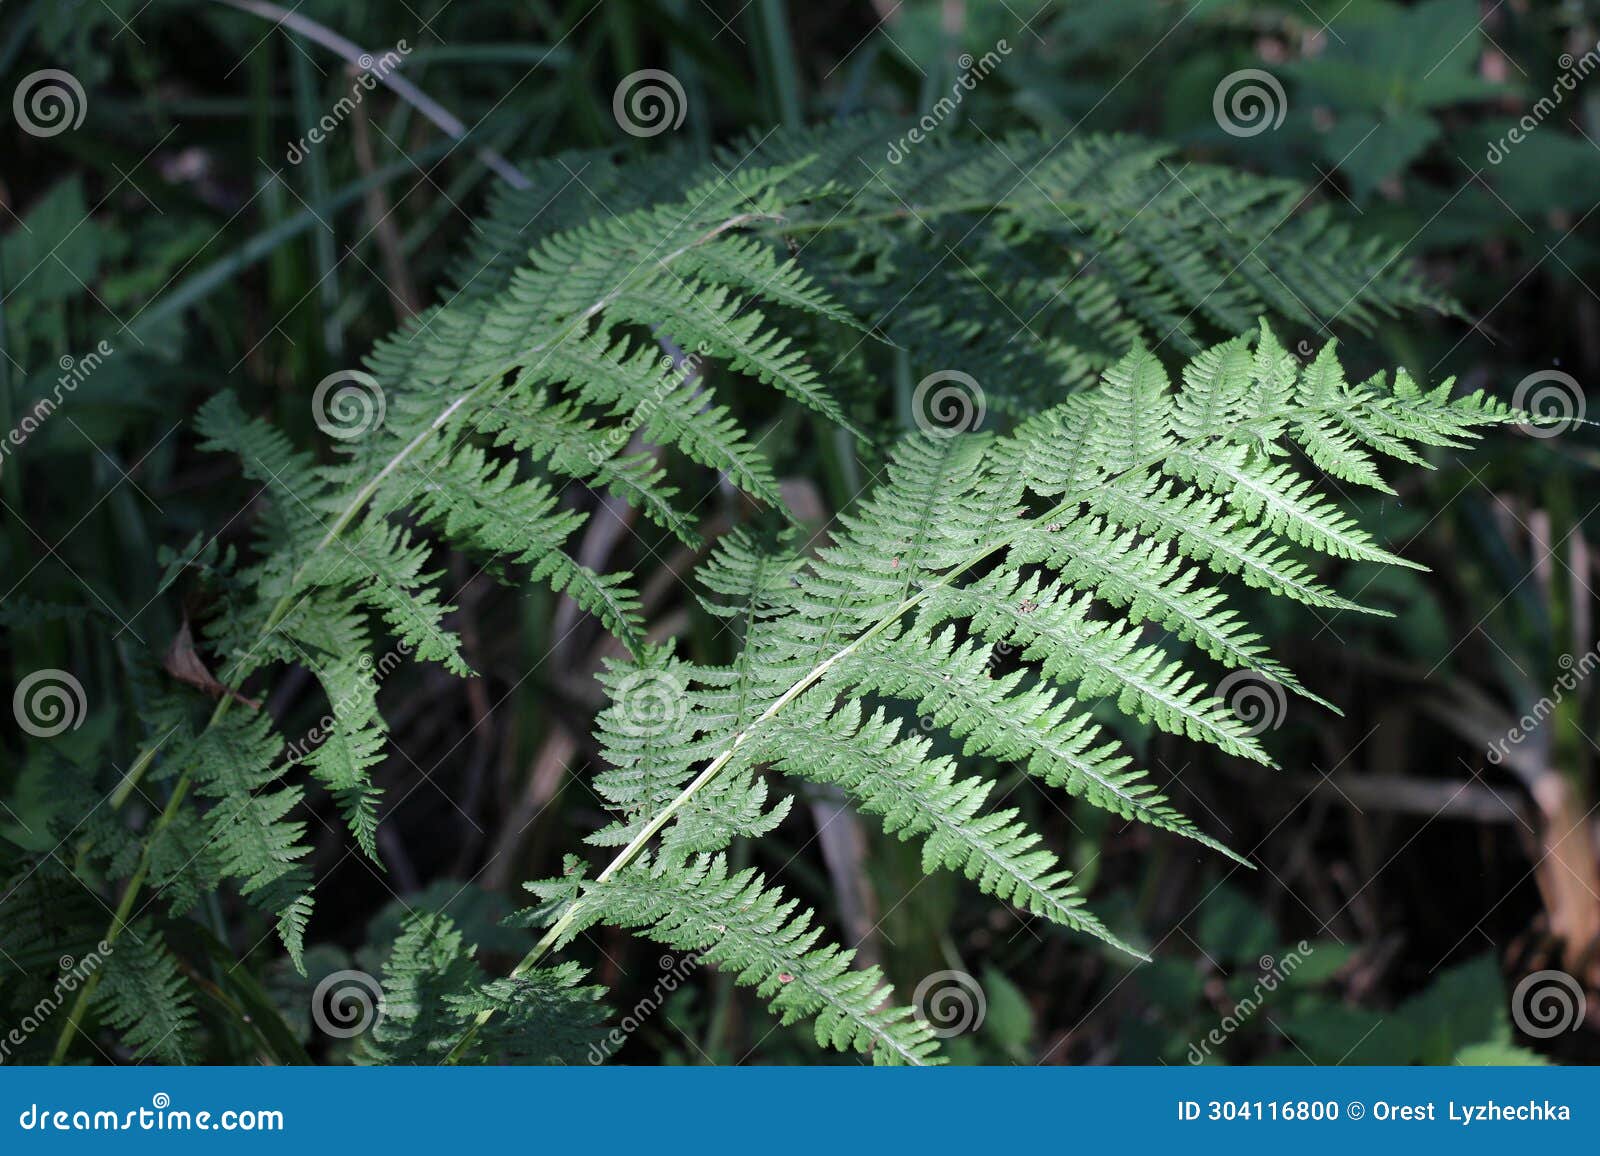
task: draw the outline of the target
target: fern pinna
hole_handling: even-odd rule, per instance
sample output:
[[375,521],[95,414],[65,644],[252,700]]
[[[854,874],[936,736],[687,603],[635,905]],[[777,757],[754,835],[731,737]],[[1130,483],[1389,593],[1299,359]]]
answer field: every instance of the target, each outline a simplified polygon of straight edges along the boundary
[[[539,582],[593,615],[631,654],[603,677],[615,701],[599,715],[596,790],[616,814],[590,841],[611,855],[595,874],[575,859],[521,918],[544,936],[510,977],[493,978],[447,917],[418,915],[391,946],[383,972],[387,1019],[356,1057],[374,1063],[566,1058],[590,1041],[605,1011],[575,965],[546,960],[599,921],[650,935],[754,986],[786,1023],[811,1017],[821,1042],[888,1062],[936,1059],[932,1034],[775,882],[726,858],[732,841],[769,832],[787,815],[786,777],[831,785],[925,855],[1017,907],[1125,948],[1090,912],[1054,855],[972,766],[1010,763],[1067,794],[1228,853],[1176,811],[1088,712],[1093,701],[1244,758],[1267,760],[1255,738],[1210,691],[1208,668],[1245,670],[1301,690],[1240,615],[1231,581],[1318,607],[1350,606],[1316,579],[1302,552],[1399,563],[1314,486],[1300,459],[1342,482],[1382,487],[1376,456],[1421,463],[1420,447],[1464,445],[1476,427],[1514,416],[1496,401],[1421,391],[1406,377],[1347,383],[1330,345],[1304,368],[1267,330],[1199,351],[1203,328],[1235,330],[1248,310],[1314,320],[1289,283],[1350,295],[1318,304],[1360,323],[1429,298],[1387,253],[1356,243],[1278,184],[1213,170],[1186,170],[1232,219],[1231,236],[1169,189],[1163,152],[1129,139],[1089,139],[1060,151],[1026,136],[1006,145],[1045,154],[1035,181],[998,199],[994,151],[942,143],[857,188],[860,153],[882,125],[837,133],[773,137],[705,166],[683,157],[642,173],[593,156],[543,164],[535,190],[501,195],[450,296],[378,347],[318,419],[331,436],[331,461],[303,450],[229,394],[207,403],[197,425],[208,446],[235,454],[260,497],[256,544],[245,559],[203,534],[171,559],[168,582],[196,581],[213,601],[201,634],[221,685],[214,704],[145,670],[138,685],[148,745],[129,766],[93,764],[59,789],[60,830],[38,833],[38,857],[14,872],[0,916],[13,943],[12,912],[82,910],[82,876],[104,879],[116,897],[109,925],[62,917],[52,951],[105,946],[104,967],[75,990],[49,1054],[64,1060],[87,1029],[117,1036],[132,1054],[181,1063],[204,1055],[199,993],[249,1003],[252,989],[221,996],[196,969],[193,952],[225,951],[191,915],[226,883],[270,920],[295,965],[302,967],[317,880],[306,862],[306,791],[333,797],[359,853],[376,863],[381,801],[370,776],[386,750],[373,670],[397,652],[469,676],[437,575],[442,546],[476,557],[507,582]],[[730,666],[694,665],[647,641],[628,575],[594,569],[569,552],[586,513],[566,498],[576,486],[610,494],[688,545],[701,537],[682,479],[714,476],[787,522],[766,435],[794,411],[871,446],[891,441],[877,374],[953,363],[996,383],[998,407],[1030,415],[1007,434],[938,429],[898,441],[881,482],[814,554],[744,528],[723,535],[698,574],[705,612],[736,626],[743,642]],[[310,673],[329,706],[313,741],[292,743],[243,691],[290,667]],[[959,741],[967,759],[939,756],[890,709],[898,700]],[[1150,345],[1198,350],[1174,389]],[[928,257],[929,231],[966,251],[950,268]],[[1032,317],[1034,341],[996,347],[1018,312]],[[39,791],[57,767],[44,752],[23,773]],[[989,660],[993,646],[1013,647],[1023,665],[1002,675]],[[57,840],[76,849],[72,874],[44,853]],[[268,1055],[284,1047],[248,1016]]]

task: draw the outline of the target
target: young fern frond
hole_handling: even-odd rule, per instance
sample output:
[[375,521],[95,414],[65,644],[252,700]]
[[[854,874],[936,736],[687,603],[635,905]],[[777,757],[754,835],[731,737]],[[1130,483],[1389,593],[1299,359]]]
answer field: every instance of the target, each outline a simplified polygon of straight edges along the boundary
[[[1285,678],[1220,581],[1239,571],[1293,575],[1261,586],[1318,603],[1303,564],[1285,556],[1291,542],[1337,557],[1398,561],[1318,492],[1289,454],[1297,446],[1335,477],[1354,482],[1373,452],[1411,461],[1417,444],[1467,444],[1479,428],[1520,417],[1481,393],[1451,401],[1449,382],[1424,395],[1405,377],[1344,383],[1331,344],[1304,372],[1263,324],[1252,357],[1238,341],[1208,352],[1176,391],[1151,353],[1136,350],[1107,373],[1103,388],[1080,396],[1009,437],[915,435],[898,446],[885,483],[817,557],[761,556],[740,537],[709,566],[712,587],[745,622],[744,646],[733,669],[700,669],[658,655],[609,679],[615,699],[599,729],[625,818],[609,842],[629,841],[595,880],[541,886],[552,927],[526,965],[598,920],[643,929],[673,946],[713,947],[736,975],[791,1016],[813,1002],[786,998],[781,984],[814,954],[824,968],[838,957],[818,942],[806,913],[785,933],[776,900],[762,900],[760,938],[746,942],[700,901],[727,879],[717,848],[768,825],[767,772],[836,785],[894,834],[923,840],[925,868],[952,867],[1022,908],[1125,947],[1082,907],[1066,871],[1014,811],[984,812],[992,786],[929,754],[928,741],[861,699],[906,701],[975,754],[1022,770],[1116,814],[1220,847],[1174,809],[1088,713],[1093,698],[1114,698],[1118,710],[1242,757],[1268,761],[1258,744],[1212,693],[1205,664]],[[874,1031],[839,1032],[840,1016],[862,1023],[855,990],[819,1011],[819,1040],[870,1050],[875,1060],[927,1059]],[[652,717],[640,744],[636,692],[647,673],[670,678],[684,705],[676,718]],[[1123,488],[1160,499],[1162,518],[1125,525],[1097,509],[1097,495]],[[1027,667],[997,676],[987,658],[992,643],[1016,647]],[[1379,429],[1382,437],[1330,441],[1319,422],[1338,413],[1341,430]],[[803,945],[781,963],[761,946],[772,942]],[[751,876],[733,887],[738,896],[765,885]],[[1225,503],[1230,520],[1216,528],[1214,498]]]

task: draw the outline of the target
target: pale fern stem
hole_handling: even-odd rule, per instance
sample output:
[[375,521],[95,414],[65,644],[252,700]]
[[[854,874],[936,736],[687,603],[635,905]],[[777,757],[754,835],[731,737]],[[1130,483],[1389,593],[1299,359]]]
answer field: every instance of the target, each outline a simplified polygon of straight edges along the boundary
[[[257,637],[263,640],[286,616],[294,603],[293,592],[313,559],[334,544],[386,480],[461,409],[475,401],[529,356],[552,349],[586,324],[616,300],[629,278],[625,277],[617,287],[572,319],[558,335],[508,361],[442,410],[429,425],[396,453],[351,499],[289,581],[289,589],[273,607]],[[127,923],[136,895],[149,872],[149,853],[154,840],[174,819],[192,781],[188,769],[178,777],[169,801],[143,841],[137,867],[124,888],[103,941],[113,944]],[[756,221],[782,219],[780,214],[749,212],[731,217],[656,260],[661,267],[728,231]],[[81,989],[55,1046],[54,1061],[60,1063],[76,1034],[102,973],[96,970]],[[114,808],[122,806],[152,762],[161,744],[143,750],[109,798]],[[206,725],[207,731],[226,715],[234,700],[230,694],[222,696]],[[659,820],[664,823],[670,812]]]

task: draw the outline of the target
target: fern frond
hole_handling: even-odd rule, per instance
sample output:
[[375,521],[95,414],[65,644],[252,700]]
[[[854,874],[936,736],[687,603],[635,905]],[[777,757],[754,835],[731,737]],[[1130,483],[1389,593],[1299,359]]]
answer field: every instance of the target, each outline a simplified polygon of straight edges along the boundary
[[[361,666],[377,645],[361,617],[375,615],[410,657],[470,673],[445,619],[452,609],[435,590],[434,548],[416,521],[500,571],[515,566],[596,617],[631,648],[640,646],[639,604],[624,573],[598,573],[570,556],[564,547],[585,516],[563,503],[553,475],[642,498],[659,520],[693,537],[660,470],[619,453],[636,434],[675,447],[769,503],[778,497],[771,470],[730,412],[696,383],[710,366],[769,385],[842,424],[849,424],[808,363],[757,307],[770,284],[772,305],[833,319],[843,314],[796,266],[733,234],[776,215],[762,206],[787,171],[751,171],[689,188],[674,205],[642,206],[631,216],[579,224],[539,240],[492,294],[462,297],[415,320],[368,359],[362,428],[339,432],[338,461],[321,466],[225,394],[211,400],[198,417],[207,447],[235,453],[268,500],[259,526],[261,560],[239,573],[243,591],[208,627],[207,638],[224,658],[223,681],[232,688],[275,661],[316,669],[331,708],[332,726],[305,761],[335,796],[361,849],[376,859],[377,794],[369,778],[384,749],[384,728]],[[216,803],[208,814],[220,870],[271,911],[298,966],[311,901],[299,841],[303,825],[286,818],[302,797],[298,788],[271,789],[281,776],[264,723],[232,730],[225,698],[197,743],[163,757],[168,772]],[[662,374],[653,350],[633,335],[643,325],[697,348],[694,365]],[[212,748],[243,742],[250,756],[225,769]],[[123,798],[155,757],[154,747],[137,761]]]
[[[967,755],[1020,766],[1043,780],[1125,817],[1217,845],[1174,810],[1066,692],[1113,697],[1119,710],[1235,755],[1266,761],[1257,740],[1212,693],[1203,660],[1297,683],[1268,653],[1227,588],[1200,580],[1200,562],[1223,574],[1250,571],[1254,586],[1315,603],[1319,591],[1294,546],[1384,562],[1394,558],[1324,497],[1287,455],[1290,441],[1335,408],[1384,430],[1380,442],[1465,441],[1516,414],[1478,395],[1452,401],[1444,389],[1423,396],[1405,381],[1345,387],[1329,351],[1303,375],[1263,325],[1254,359],[1237,342],[1206,353],[1176,392],[1150,353],[1134,351],[1106,375],[1105,389],[1077,397],[1008,438],[919,435],[901,442],[884,483],[814,559],[783,551],[766,559],[742,536],[707,567],[716,613],[743,621],[744,645],[733,668],[696,668],[657,651],[647,667],[610,676],[615,702],[602,718],[607,790],[626,815],[605,842],[627,844],[592,883],[555,882],[543,888],[554,924],[530,960],[598,920],[641,929],[676,948],[703,949],[772,996],[772,969],[800,975],[771,945],[814,945],[814,929],[753,872],[731,874],[708,836],[731,842],[758,815],[763,767],[840,787],[895,833],[925,837],[925,863],[955,868],[1026,909],[1124,946],[1087,912],[1055,859],[1014,811],[985,811],[991,790],[858,701],[865,693],[906,700],[963,744]],[[822,1017],[818,1036],[884,1053],[858,986],[836,990],[824,979],[781,1008]],[[648,672],[671,678],[680,713],[623,742],[632,682]],[[1016,644],[1024,668],[995,676],[986,643]],[[1340,480],[1359,481],[1352,453],[1364,440],[1307,455],[1337,454]],[[1145,641],[1151,624],[1198,653]],[[890,1048],[888,1054],[921,1061],[923,1052]]]
[[[894,157],[885,147],[905,132],[893,122],[865,119],[799,134],[775,134],[736,155],[797,166],[796,177],[828,191],[789,213],[788,233],[806,240],[801,262],[860,317],[880,318],[874,301],[904,301],[880,322],[889,338],[910,351],[919,374],[956,364],[986,368],[986,388],[995,407],[1023,413],[1091,380],[1138,344],[1170,344],[1189,356],[1200,352],[1207,329],[1225,334],[1245,333],[1262,313],[1320,331],[1330,315],[1367,330],[1383,318],[1420,307],[1449,309],[1387,245],[1357,239],[1298,184],[1187,162],[1168,147],[1132,137],[1019,133],[975,143],[947,133]],[[1025,327],[1027,341],[1005,340]]]
[[[857,702],[844,702],[830,715],[819,705],[795,707],[795,713],[771,725],[769,738],[758,744],[756,756],[809,781],[837,785],[866,813],[881,816],[885,831],[905,840],[923,838],[922,862],[925,870],[944,868],[961,872],[988,894],[1060,924],[1093,935],[1137,956],[1093,917],[1054,854],[1039,846],[1041,839],[1018,820],[1017,810],[988,810],[992,785],[980,779],[959,776],[952,760],[930,757],[926,738],[906,735],[880,711],[868,716]],[[959,717],[924,701],[935,723],[948,726]]]

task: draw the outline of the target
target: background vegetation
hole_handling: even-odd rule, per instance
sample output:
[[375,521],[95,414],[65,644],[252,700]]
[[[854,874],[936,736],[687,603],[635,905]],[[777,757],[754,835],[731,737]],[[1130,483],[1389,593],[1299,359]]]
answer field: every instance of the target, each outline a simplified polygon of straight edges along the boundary
[[[1398,244],[1450,310],[1408,313],[1359,334],[1336,318],[1293,339],[1338,337],[1353,378],[1396,363],[1425,383],[1454,375],[1505,400],[1545,401],[1578,418],[1600,369],[1600,78],[1583,70],[1600,37],[1595,3],[1347,0],[817,3],[645,0],[555,2],[306,0],[285,14],[250,0],[6,0],[0,7],[0,71],[8,94],[41,69],[66,71],[81,86],[81,124],[46,135],[0,120],[0,423],[7,428],[80,367],[60,410],[0,461],[0,660],[14,688],[45,666],[74,672],[88,710],[47,749],[9,725],[0,746],[0,836],[10,880],[74,851],[42,836],[65,805],[57,764],[131,759],[156,678],[213,690],[188,625],[215,609],[168,565],[197,534],[236,547],[250,541],[251,490],[229,457],[203,451],[191,415],[224,387],[305,446],[317,437],[309,394],[448,285],[499,175],[575,148],[701,158],[747,134],[873,113],[928,114],[986,52],[998,60],[935,130],[981,143],[1018,129],[1136,133],[1174,145],[1173,181],[1204,161],[1292,179],[1361,235]],[[1176,803],[1258,869],[1023,786],[1010,797],[1071,864],[1113,930],[1156,957],[1142,965],[921,870],[916,853],[815,793],[774,834],[737,852],[777,872],[909,997],[940,972],[969,974],[985,1013],[947,1046],[962,1061],[1056,1063],[1444,1062],[1460,1059],[1600,1060],[1600,834],[1591,517],[1599,507],[1594,436],[1576,425],[1554,436],[1494,435],[1486,450],[1396,479],[1397,496],[1363,502],[1363,521],[1430,575],[1341,564],[1329,583],[1394,611],[1388,620],[1274,607],[1274,633],[1311,689],[1345,713],[1266,696],[1248,703],[1283,771],[1270,771],[1150,730],[1141,751]],[[608,635],[555,596],[497,586],[462,556],[441,556],[474,681],[416,662],[385,675],[380,870],[353,850],[327,794],[307,795],[318,902],[302,977],[255,913],[227,895],[198,896],[214,941],[192,943],[183,964],[216,990],[208,1018],[253,999],[311,1059],[342,1059],[350,1045],[315,1022],[312,988],[341,969],[377,972],[405,912],[446,909],[490,961],[510,966],[530,940],[497,921],[601,823],[591,738]],[[639,1010],[613,1057],[636,1063],[815,1063],[823,1054],[727,982],[616,931],[598,930],[581,950],[620,1011]],[[831,438],[800,430],[770,444],[790,505],[823,528],[860,488],[860,462]],[[623,533],[584,540],[594,558],[634,569],[659,636],[689,623],[688,552]],[[683,91],[681,124],[641,140],[614,113],[619,83],[644,68],[668,71]],[[319,144],[307,138],[357,82],[328,30],[370,55],[404,45],[399,73],[426,95],[367,90]],[[1523,978],[1554,969],[1572,976],[1589,1009],[1549,1036],[1511,1014]],[[1268,74],[1268,125],[1231,132],[1221,82],[1245,69]],[[302,734],[324,710],[308,680],[287,680],[260,706]],[[604,209],[608,193],[575,162],[569,179]],[[206,1059],[250,1055],[218,1027]],[[90,877],[84,895],[103,904],[116,890]],[[25,969],[0,959],[0,992]]]

